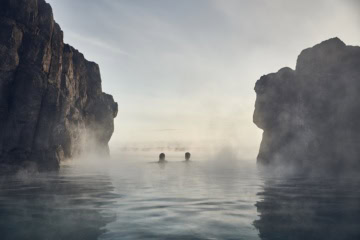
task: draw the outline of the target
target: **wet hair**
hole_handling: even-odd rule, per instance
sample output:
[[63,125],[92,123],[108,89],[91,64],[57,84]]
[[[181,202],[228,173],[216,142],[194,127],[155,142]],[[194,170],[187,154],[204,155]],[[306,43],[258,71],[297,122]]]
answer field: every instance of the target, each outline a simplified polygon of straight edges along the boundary
[[159,156],[159,160],[162,161],[166,160],[165,159],[165,154],[163,153],[162,152]]
[[191,155],[189,152],[186,152],[185,155],[185,159],[188,160],[190,159]]

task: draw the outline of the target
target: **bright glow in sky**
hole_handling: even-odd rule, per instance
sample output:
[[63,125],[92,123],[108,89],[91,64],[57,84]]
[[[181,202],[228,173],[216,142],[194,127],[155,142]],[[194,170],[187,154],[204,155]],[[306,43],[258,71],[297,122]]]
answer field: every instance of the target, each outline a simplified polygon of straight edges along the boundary
[[65,41],[81,51],[88,59],[98,63],[101,69],[104,91],[113,95],[119,106],[119,114],[116,120],[116,130],[110,145],[114,149],[125,146],[164,146],[175,145],[185,147],[203,145],[213,146],[230,144],[243,152],[245,157],[255,158],[260,144],[262,132],[252,122],[252,115],[256,96],[253,90],[256,81],[262,75],[277,71],[281,68],[287,66],[294,68],[300,51],[330,38],[337,36],[349,45],[360,45],[360,0],[306,0],[300,1],[278,0],[83,0],[47,0],[52,6],[56,20],[64,31]]

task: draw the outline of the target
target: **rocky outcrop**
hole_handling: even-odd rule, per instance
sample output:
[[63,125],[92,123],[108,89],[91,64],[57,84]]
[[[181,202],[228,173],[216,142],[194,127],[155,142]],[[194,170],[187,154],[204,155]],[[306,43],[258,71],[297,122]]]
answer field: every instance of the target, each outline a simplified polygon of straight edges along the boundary
[[316,169],[331,169],[336,171],[347,170],[360,170],[360,47],[346,46],[339,38],[333,38],[303,51],[298,58],[296,69],[284,68],[278,72],[263,76],[257,82],[255,88],[257,95],[254,117],[254,123],[260,128],[264,130],[263,137],[257,162],[267,165],[286,164],[307,170]]
[[117,114],[117,105],[111,96],[102,92],[100,72],[97,64],[86,60],[82,54],[70,46],[63,43],[63,33],[58,24],[54,21],[51,7],[43,0],[0,0],[0,163],[10,165],[36,164],[40,169],[57,169],[61,161],[75,156],[91,145],[99,147],[100,151],[108,152],[108,143],[114,130],[113,120]]

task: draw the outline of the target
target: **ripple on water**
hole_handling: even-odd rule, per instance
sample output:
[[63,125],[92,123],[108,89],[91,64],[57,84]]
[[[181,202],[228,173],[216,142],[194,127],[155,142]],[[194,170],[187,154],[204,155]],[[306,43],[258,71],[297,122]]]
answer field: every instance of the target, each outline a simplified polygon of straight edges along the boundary
[[127,164],[105,169],[79,168],[75,166],[64,167],[60,172],[30,176],[25,175],[8,177],[0,179],[0,225],[1,239],[53,239],[58,240],[125,239],[192,239],[237,239],[265,239],[270,240],[281,239],[332,239],[336,240],[360,239],[360,182],[352,181],[341,182],[329,179],[308,180],[300,178],[287,179],[275,178],[260,178],[255,168],[247,168],[237,165],[223,169],[219,166],[214,167],[202,163],[182,164],[169,164],[165,166],[145,164]]

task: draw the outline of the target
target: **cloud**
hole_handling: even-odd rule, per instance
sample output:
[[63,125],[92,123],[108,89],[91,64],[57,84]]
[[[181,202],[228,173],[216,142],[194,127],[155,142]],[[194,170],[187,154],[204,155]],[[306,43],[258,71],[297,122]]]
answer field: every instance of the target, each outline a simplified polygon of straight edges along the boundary
[[102,40],[91,36],[81,35],[77,33],[69,31],[68,31],[64,34],[66,34],[68,39],[71,41],[76,41],[81,43],[85,43],[90,45],[94,47],[100,48],[105,51],[121,55],[130,56],[130,54],[119,47],[114,45],[109,44]]

